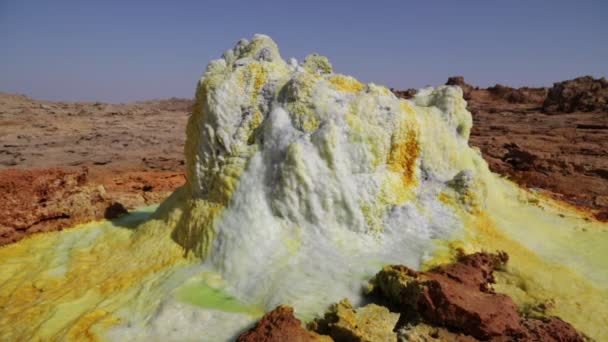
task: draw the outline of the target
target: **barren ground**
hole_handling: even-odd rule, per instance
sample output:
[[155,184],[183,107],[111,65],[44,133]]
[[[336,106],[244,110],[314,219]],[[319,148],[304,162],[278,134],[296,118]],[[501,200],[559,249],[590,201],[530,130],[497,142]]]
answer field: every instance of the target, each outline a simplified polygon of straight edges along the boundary
[[469,144],[480,148],[492,171],[502,174],[527,187],[547,190],[555,196],[578,206],[595,210],[598,217],[608,218],[608,112],[582,112],[546,114],[541,111],[542,101],[535,101],[533,97],[530,102],[514,104],[498,97],[486,90],[473,90],[469,102],[469,110],[473,113],[474,124]]

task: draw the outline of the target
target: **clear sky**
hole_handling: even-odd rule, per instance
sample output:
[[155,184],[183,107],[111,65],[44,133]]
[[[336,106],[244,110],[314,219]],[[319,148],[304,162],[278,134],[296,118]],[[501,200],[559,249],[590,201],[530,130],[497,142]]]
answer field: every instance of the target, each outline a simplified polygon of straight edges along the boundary
[[375,1],[371,0],[243,1],[172,1],[0,0],[0,92],[23,93],[39,99],[118,102],[175,96],[191,98],[197,81],[209,60],[217,58],[240,38],[250,38],[255,32],[270,35],[278,44],[283,58],[294,57],[300,60],[312,51],[328,56],[336,72],[350,74],[366,82],[373,82],[400,89],[443,84],[449,75],[463,75],[469,83],[484,86],[500,83],[513,86],[530,85],[549,85],[553,82],[588,74],[598,77],[608,76],[608,1],[515,0],[505,1]]

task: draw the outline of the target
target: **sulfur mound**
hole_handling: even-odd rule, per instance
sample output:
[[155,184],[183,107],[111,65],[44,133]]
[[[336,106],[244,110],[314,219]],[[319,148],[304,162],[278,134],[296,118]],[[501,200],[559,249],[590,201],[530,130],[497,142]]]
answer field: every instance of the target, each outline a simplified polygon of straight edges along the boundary
[[[327,59],[315,54],[306,58],[303,64],[282,60],[274,42],[269,37],[258,35],[250,42],[242,40],[221,59],[211,62],[198,86],[193,114],[188,124],[186,145],[187,185],[174,196],[173,202],[180,214],[172,236],[186,251],[201,258],[229,284],[229,291],[241,300],[261,304],[267,310],[284,303],[294,306],[303,318],[321,313],[326,305],[346,295],[356,306],[362,301],[360,279],[367,279],[383,264],[396,262],[415,268],[451,257],[455,249],[435,243],[439,240],[463,241],[459,248],[494,248],[509,242],[511,233],[531,248],[541,249],[532,234],[521,235],[522,230],[531,232],[527,215],[535,216],[538,233],[554,215],[542,208],[509,211],[527,196],[489,172],[481,155],[467,145],[472,119],[460,88],[449,86],[421,89],[411,101],[398,100],[387,88],[373,84],[363,84],[351,77],[334,73]],[[511,251],[520,247],[502,246],[529,264],[533,258]],[[494,225],[506,221],[523,230]]]
[[[274,43],[267,36],[256,36],[252,42],[241,41],[221,59],[211,62],[198,87],[193,114],[188,124],[186,145],[187,185],[174,196],[173,202],[181,213],[172,236],[187,252],[207,260],[232,287],[232,291],[269,309],[283,303],[289,303],[305,314],[320,313],[323,307],[337,297],[359,298],[359,284],[344,279],[365,279],[383,262],[405,260],[411,267],[418,267],[429,258],[433,249],[432,240],[457,234],[462,224],[452,208],[441,201],[439,193],[446,191],[459,198],[466,210],[477,210],[482,189],[472,169],[487,168],[480,155],[470,151],[467,141],[472,122],[459,89],[452,87],[422,90],[414,103],[399,100],[386,88],[372,84],[365,85],[350,77],[333,73],[326,58],[315,55],[308,56],[302,65],[282,60]],[[460,177],[465,180],[457,186],[450,185]],[[438,135],[446,137],[440,140],[433,139]]]
[[293,306],[299,319],[307,320],[324,312],[327,306],[345,297],[356,307],[363,303],[362,288],[381,266],[398,263],[417,270],[452,261],[460,251],[505,250],[514,261],[496,276],[498,292],[510,294],[519,306],[531,307],[552,300],[548,314],[559,316],[593,338],[608,338],[602,328],[608,321],[607,227],[567,207],[524,190],[490,172],[479,152],[467,145],[472,122],[460,88],[449,86],[420,89],[412,100],[400,100],[384,87],[335,73],[327,58],[314,54],[302,62],[282,60],[276,45],[268,36],[258,35],[251,41],[241,40],[221,58],[210,63],[197,87],[195,104],[188,124],[185,150],[187,183],[166,200],[146,222],[133,229],[129,216],[53,234],[36,236],[0,249],[0,313],[0,329],[9,340],[96,339],[125,340],[229,340],[248,328],[262,313],[282,304]]

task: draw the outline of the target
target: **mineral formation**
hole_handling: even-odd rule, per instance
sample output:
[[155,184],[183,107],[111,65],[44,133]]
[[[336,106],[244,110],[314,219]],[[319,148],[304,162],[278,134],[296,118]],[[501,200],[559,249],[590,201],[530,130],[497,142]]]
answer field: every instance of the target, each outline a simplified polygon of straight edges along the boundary
[[210,62],[197,87],[195,104],[188,124],[185,150],[187,181],[134,230],[126,215],[117,222],[94,223],[58,233],[38,235],[0,249],[0,330],[5,340],[230,340],[249,327],[262,313],[282,304],[292,305],[298,318],[306,321],[323,313],[327,306],[347,296],[355,308],[363,303],[362,287],[385,264],[402,264],[416,271],[454,260],[460,252],[505,250],[513,261],[496,275],[496,292],[509,294],[519,307],[530,307],[551,301],[547,314],[557,315],[594,339],[608,339],[608,225],[583,216],[572,208],[520,188],[490,172],[479,152],[467,145],[472,121],[460,88],[451,86],[420,89],[411,100],[398,99],[387,88],[334,72],[327,58],[312,54],[301,63],[283,60],[275,43],[268,36],[256,35],[251,41],[241,40],[219,59]]

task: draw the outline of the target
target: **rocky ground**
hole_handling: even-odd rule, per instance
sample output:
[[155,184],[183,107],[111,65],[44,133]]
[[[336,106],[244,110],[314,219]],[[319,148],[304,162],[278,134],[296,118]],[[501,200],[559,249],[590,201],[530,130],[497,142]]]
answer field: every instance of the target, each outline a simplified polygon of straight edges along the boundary
[[121,104],[52,102],[35,100],[25,96],[0,93],[0,168],[33,168],[91,166],[97,169],[113,169],[181,171],[183,163],[183,147],[185,139],[185,127],[192,104],[192,100],[182,99],[172,99]]
[[[580,99],[585,97],[586,91],[581,89],[581,95],[563,98],[553,93],[564,84],[561,83],[550,89],[532,89],[528,88],[514,89],[501,86],[485,89],[472,89],[469,93],[469,108],[473,115],[474,122],[470,143],[480,148],[484,157],[493,171],[504,175],[527,187],[547,190],[557,197],[573,204],[594,210],[597,218],[608,221],[608,110],[605,105],[595,107],[589,104],[576,104]],[[608,103],[608,85],[602,97],[595,101]],[[565,112],[555,107],[554,102],[571,104],[565,106]],[[570,82],[570,87],[577,88],[577,82]],[[586,94],[588,98],[593,98],[592,94]]]
[[0,246],[17,241],[30,234],[59,230],[78,224],[101,219],[113,219],[136,207],[159,203],[177,187],[184,183],[185,179],[182,172],[150,170],[134,171],[84,167],[75,169],[55,167],[38,169],[9,169],[0,171]]
[[0,94],[0,245],[16,241],[32,233],[56,230],[94,219],[111,218],[128,209],[160,202],[185,181],[183,170],[183,147],[185,139],[185,128],[192,100],[173,99],[122,104],[50,102],[34,100],[22,95]]

